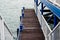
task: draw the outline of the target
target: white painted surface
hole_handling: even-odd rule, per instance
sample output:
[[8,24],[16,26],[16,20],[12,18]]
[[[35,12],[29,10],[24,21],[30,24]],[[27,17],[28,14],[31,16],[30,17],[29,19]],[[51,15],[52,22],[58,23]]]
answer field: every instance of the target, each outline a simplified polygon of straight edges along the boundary
[[1,33],[0,31],[1,35],[1,40],[5,40],[4,31],[4,25],[2,20],[0,18],[0,29]]
[[4,20],[1,20],[0,18],[0,40],[13,40],[13,36],[11,36],[11,35],[4,24]]

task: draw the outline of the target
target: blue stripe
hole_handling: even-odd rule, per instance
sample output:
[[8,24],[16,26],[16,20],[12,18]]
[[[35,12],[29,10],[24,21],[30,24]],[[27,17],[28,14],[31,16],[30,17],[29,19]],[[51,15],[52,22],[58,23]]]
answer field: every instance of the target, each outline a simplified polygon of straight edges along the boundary
[[44,6],[47,6],[53,13],[55,15],[60,19],[60,8],[54,5],[48,1],[46,0],[42,0],[40,1],[46,5]]

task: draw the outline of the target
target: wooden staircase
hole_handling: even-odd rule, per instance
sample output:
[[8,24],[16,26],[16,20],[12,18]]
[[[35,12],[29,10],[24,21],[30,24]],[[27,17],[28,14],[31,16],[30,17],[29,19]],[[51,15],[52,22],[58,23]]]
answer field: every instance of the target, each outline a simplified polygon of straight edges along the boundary
[[41,31],[40,25],[38,21],[36,14],[35,16],[35,11],[32,9],[25,9],[24,12],[24,17],[22,21],[24,26],[23,29],[23,30],[20,34],[20,40],[45,40],[42,30]]

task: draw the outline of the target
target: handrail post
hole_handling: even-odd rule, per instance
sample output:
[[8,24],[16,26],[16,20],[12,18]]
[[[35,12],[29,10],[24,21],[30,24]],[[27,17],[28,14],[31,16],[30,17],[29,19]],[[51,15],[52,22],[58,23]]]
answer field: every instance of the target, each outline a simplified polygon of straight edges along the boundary
[[23,7],[22,10],[22,16],[20,18],[21,22],[20,27],[20,32],[22,32],[23,26],[22,22],[22,18],[24,18],[24,13],[25,7]]
[[23,7],[22,12],[22,17],[24,17],[24,13],[25,7]]
[[[57,18],[55,14],[54,17],[54,27],[52,28],[55,28],[57,24]],[[55,40],[55,33],[57,32],[54,32],[54,38],[53,39]]]
[[19,28],[17,28],[17,38],[19,33]]
[[43,16],[43,3],[41,3],[41,13]]
[[54,28],[57,24],[57,18],[55,14],[54,17]]
[[[53,27],[54,29],[57,24],[57,18],[55,14],[54,16],[54,27]],[[55,36],[56,34],[55,33],[57,32],[53,32],[52,35],[52,37],[53,35],[52,40],[55,40]]]
[[22,18],[20,15],[20,20],[21,22],[21,18]]
[[20,37],[20,32],[22,32],[23,28],[23,26],[22,21],[24,17],[24,13],[25,7],[23,7],[21,11],[22,12],[22,16],[20,16],[20,25],[18,29],[17,27],[17,36],[18,40],[22,39]]
[[36,4],[38,7],[38,0],[36,0]]
[[35,1],[37,6],[38,6],[38,0],[33,0]]
[[38,0],[34,0],[35,4],[35,12],[37,16],[38,10]]
[[23,29],[23,25],[21,23],[20,27],[20,31],[21,33]]

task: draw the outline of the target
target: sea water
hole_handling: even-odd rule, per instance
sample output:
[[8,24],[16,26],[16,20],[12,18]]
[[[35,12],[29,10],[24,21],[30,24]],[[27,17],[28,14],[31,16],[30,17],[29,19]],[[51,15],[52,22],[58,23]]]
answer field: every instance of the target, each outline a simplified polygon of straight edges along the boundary
[[16,33],[17,29],[18,28],[20,24],[20,20],[21,10],[23,6],[26,8],[34,8],[34,0],[0,0],[0,16],[2,16],[3,17],[5,21],[8,26],[8,27],[15,37],[16,37]]

